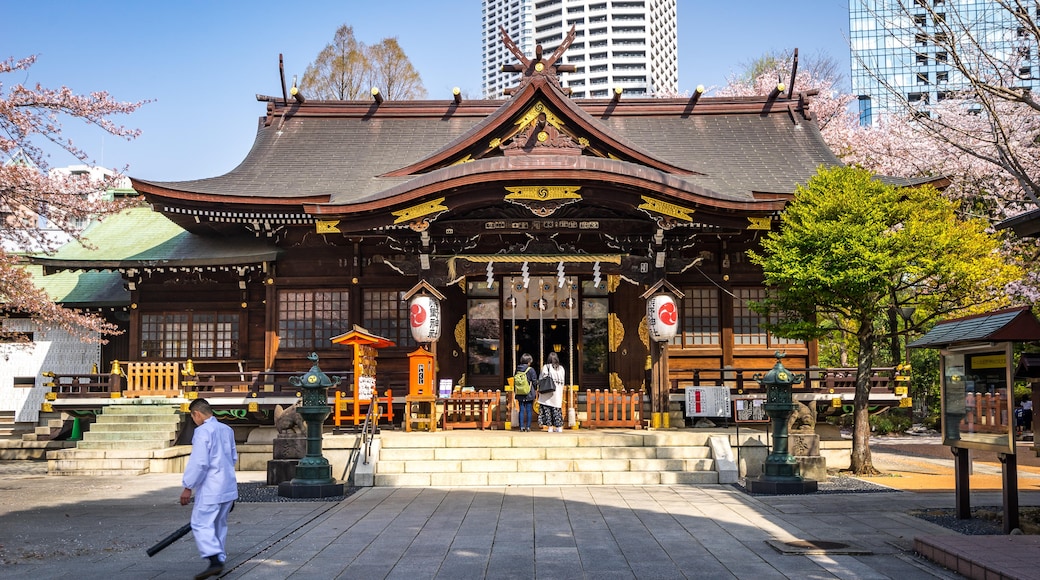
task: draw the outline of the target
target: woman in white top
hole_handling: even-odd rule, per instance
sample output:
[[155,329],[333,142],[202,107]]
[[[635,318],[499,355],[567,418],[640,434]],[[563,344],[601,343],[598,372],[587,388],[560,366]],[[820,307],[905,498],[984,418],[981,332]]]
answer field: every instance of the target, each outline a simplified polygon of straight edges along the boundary
[[542,376],[547,375],[552,377],[555,387],[554,391],[544,392],[539,392],[538,396],[539,408],[539,424],[548,427],[548,432],[562,432],[563,420],[562,410],[563,394],[565,383],[565,371],[560,363],[558,355],[554,352],[550,352],[547,357],[547,363],[541,370]]

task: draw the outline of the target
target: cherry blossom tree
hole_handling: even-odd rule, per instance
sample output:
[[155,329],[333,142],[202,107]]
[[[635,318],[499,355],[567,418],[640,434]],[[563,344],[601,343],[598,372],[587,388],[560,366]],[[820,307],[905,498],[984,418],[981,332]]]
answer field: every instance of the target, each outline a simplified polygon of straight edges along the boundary
[[[1019,0],[989,0],[985,2],[953,2],[935,3],[912,0],[894,0],[873,13],[890,36],[885,41],[913,50],[922,45],[942,56],[951,89],[939,92],[939,103],[913,102],[892,86],[887,95],[903,106],[903,118],[894,122],[910,125],[918,141],[927,136],[928,146],[937,146],[948,167],[954,163],[949,156],[962,158],[964,166],[979,168],[994,180],[978,190],[994,205],[986,208],[996,220],[1029,209],[1035,209],[1040,202],[1040,151],[1036,138],[1040,131],[1040,97],[1029,88],[1036,81],[1034,60],[1040,51],[1040,30],[1036,3]],[[859,62],[863,68],[884,84],[884,76],[877,71],[879,63]],[[976,184],[970,179],[962,185],[954,183],[954,193],[963,193]],[[873,2],[859,1],[868,9],[876,6]]]
[[133,112],[143,104],[117,101],[105,91],[78,95],[65,86],[55,89],[19,84],[4,85],[4,75],[26,74],[37,59],[34,55],[20,60],[10,58],[0,62],[0,211],[0,303],[6,312],[33,317],[85,339],[115,331],[115,327],[96,316],[57,305],[36,285],[23,267],[23,252],[53,252],[59,242],[35,225],[41,216],[52,226],[73,237],[77,237],[79,224],[88,219],[101,217],[122,208],[123,203],[109,201],[95,194],[112,186],[118,175],[98,179],[49,169],[47,150],[61,150],[82,163],[88,163],[88,154],[62,133],[63,121],[76,120],[121,138],[134,139],[140,132],[117,124],[110,118]]

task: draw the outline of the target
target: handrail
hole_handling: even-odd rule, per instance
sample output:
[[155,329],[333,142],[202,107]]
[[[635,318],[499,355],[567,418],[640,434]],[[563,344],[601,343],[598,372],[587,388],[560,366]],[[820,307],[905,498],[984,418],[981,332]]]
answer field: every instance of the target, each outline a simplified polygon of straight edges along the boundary
[[379,406],[375,400],[369,407],[359,433],[352,448],[344,469],[344,474],[347,474],[347,480],[353,483],[357,465],[360,458],[362,448],[364,448],[364,464],[368,465],[370,461],[372,441],[374,438],[378,422],[379,412]]
[[379,411],[379,405],[377,403],[369,406],[368,412],[362,427],[362,442],[365,448],[364,464],[368,466],[371,452],[371,445],[377,428]]

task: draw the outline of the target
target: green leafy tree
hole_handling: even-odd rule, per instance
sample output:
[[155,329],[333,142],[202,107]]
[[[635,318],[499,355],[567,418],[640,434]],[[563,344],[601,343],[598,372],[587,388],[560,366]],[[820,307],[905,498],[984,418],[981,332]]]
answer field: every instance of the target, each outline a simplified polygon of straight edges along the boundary
[[387,38],[377,44],[370,46],[358,41],[351,26],[343,25],[337,29],[332,42],[322,49],[314,61],[307,66],[300,82],[300,87],[306,97],[322,100],[356,100],[367,98],[372,87],[378,87],[387,99],[410,99],[421,98],[427,95],[421,79],[395,38]]
[[869,447],[870,430],[868,408],[871,375],[877,338],[884,335],[885,316],[891,307],[912,302],[917,305],[916,325],[928,324],[942,318],[992,309],[1007,302],[1006,286],[1021,276],[1019,267],[1007,263],[998,251],[1000,241],[986,230],[987,224],[980,220],[965,220],[957,217],[957,204],[948,200],[932,187],[900,188],[881,182],[866,170],[849,167],[823,168],[795,193],[795,198],[782,214],[780,228],[765,237],[760,252],[750,252],[751,261],[762,267],[771,297],[752,306],[777,322],[769,326],[779,336],[812,340],[836,329],[856,337],[856,382],[851,470],[858,474],[875,474]]

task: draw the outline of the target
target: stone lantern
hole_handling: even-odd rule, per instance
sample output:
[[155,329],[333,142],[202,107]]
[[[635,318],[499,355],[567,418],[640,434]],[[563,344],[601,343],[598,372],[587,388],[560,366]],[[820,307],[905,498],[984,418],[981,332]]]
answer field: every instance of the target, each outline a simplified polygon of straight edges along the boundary
[[777,351],[775,365],[765,376],[757,379],[760,385],[766,389],[766,400],[764,408],[771,421],[773,447],[764,464],[762,475],[757,479],[748,481],[748,490],[753,493],[774,494],[795,494],[815,492],[818,487],[817,481],[804,479],[800,474],[800,469],[796,458],[789,453],[788,437],[788,419],[796,407],[793,397],[793,386],[802,382],[804,375],[794,375],[783,366],[781,360],[786,355]]
[[308,372],[298,377],[292,377],[288,380],[292,386],[302,389],[302,403],[297,411],[306,423],[307,431],[307,454],[298,463],[295,476],[291,481],[279,483],[278,494],[283,497],[302,498],[316,498],[343,495],[343,484],[334,482],[331,465],[322,454],[322,425],[331,412],[327,398],[327,389],[339,385],[340,377],[329,377],[318,367],[318,355],[312,352],[308,357],[314,364]]

